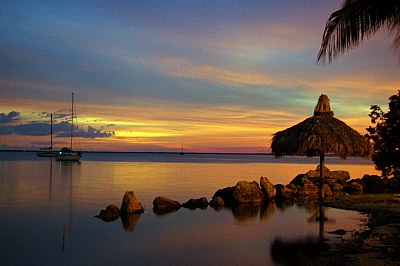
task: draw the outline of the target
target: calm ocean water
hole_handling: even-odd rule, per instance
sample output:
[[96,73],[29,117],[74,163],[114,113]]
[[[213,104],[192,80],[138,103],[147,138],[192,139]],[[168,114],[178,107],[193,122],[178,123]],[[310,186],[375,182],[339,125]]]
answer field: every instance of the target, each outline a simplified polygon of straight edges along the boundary
[[[161,217],[152,212],[152,202],[155,197],[161,195],[170,197],[183,203],[191,198],[207,197],[209,200],[217,189],[235,185],[240,180],[259,181],[260,176],[266,176],[275,184],[279,183],[286,184],[296,175],[316,168],[319,158],[295,157],[275,158],[271,156],[261,155],[178,154],[136,153],[84,153],[80,163],[65,163],[46,158],[39,158],[32,152],[0,152],[0,212],[2,216],[0,223],[0,265],[107,265],[111,264],[150,265],[241,265],[250,263],[256,265],[273,265],[280,259],[270,255],[276,239],[287,242],[319,237],[319,224],[310,221],[319,208],[312,206],[287,206],[279,208],[272,204],[263,209],[247,206],[233,209],[227,208],[217,211],[211,208],[193,210],[182,209]],[[128,221],[118,220],[108,223],[93,217],[110,204],[120,206],[123,194],[131,189],[146,208],[144,214],[132,216]],[[359,213],[329,208],[325,210],[329,220],[323,231],[327,232],[339,229],[354,230],[363,225],[360,219],[366,218]],[[331,170],[348,170],[353,178],[362,177],[364,173],[372,174],[376,173],[370,161],[357,158],[349,158],[343,161],[335,157],[327,156],[326,163]],[[332,242],[336,236],[325,234]]]

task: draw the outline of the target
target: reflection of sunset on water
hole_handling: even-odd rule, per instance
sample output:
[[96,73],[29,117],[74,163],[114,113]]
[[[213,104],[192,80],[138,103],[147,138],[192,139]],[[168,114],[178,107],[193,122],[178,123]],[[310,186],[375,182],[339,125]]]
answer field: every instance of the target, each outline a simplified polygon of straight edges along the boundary
[[[29,258],[29,263],[38,262],[45,254],[47,264],[71,264],[73,259],[89,265],[95,262],[108,263],[125,263],[134,261],[143,264],[152,264],[164,259],[174,264],[192,261],[195,256],[208,264],[216,262],[234,264],[238,262],[259,264],[272,263],[269,251],[276,237],[289,242],[294,239],[317,238],[320,230],[317,223],[309,222],[319,208],[311,205],[298,205],[288,202],[284,204],[252,205],[191,210],[184,208],[159,216],[153,210],[152,202],[156,196],[167,196],[182,203],[192,198],[207,197],[208,201],[218,189],[233,186],[239,181],[243,180],[259,182],[260,176],[268,176],[273,183],[289,183],[293,177],[316,167],[313,158],[293,157],[277,159],[273,157],[243,155],[189,154],[123,154],[117,153],[83,154],[81,163],[58,162],[47,158],[37,158],[34,152],[2,152],[0,162],[3,184],[0,188],[0,209],[8,218],[0,222],[1,239],[7,243],[6,254],[25,253],[19,259]],[[94,217],[109,204],[120,207],[125,191],[132,191],[145,209],[144,214],[124,215],[112,221],[105,222]],[[351,231],[361,228],[364,217],[358,213],[327,208],[324,214],[335,223],[324,223],[325,238],[333,238],[337,236],[326,233],[340,229]],[[370,163],[351,158],[343,164],[338,164],[337,158],[327,158],[341,169],[356,167],[365,171],[373,169]],[[1,257],[0,262],[7,262],[13,256]],[[113,254],[109,258],[102,254]]]

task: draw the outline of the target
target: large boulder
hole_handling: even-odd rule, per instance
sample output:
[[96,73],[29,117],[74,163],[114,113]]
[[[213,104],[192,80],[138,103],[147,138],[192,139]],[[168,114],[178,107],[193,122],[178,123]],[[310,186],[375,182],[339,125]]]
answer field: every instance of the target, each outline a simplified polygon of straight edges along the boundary
[[343,182],[350,180],[350,173],[347,171],[341,170],[337,170],[339,171],[333,171],[331,172],[331,176],[330,178],[342,181]]
[[387,188],[391,190],[392,191],[400,191],[400,177],[393,177],[388,180]]
[[201,197],[203,198],[195,199],[191,199],[186,202],[182,204],[182,207],[187,208],[193,210],[197,208],[201,208],[204,209],[208,207],[208,201],[206,197]]
[[335,182],[329,182],[331,183],[326,183],[329,185],[332,192],[338,192],[343,190],[344,186],[339,183]]
[[363,185],[361,183],[354,181],[355,182],[351,182],[350,185],[351,189],[354,191],[358,192],[362,192],[363,190]]
[[[316,169],[317,170],[311,170],[309,171],[305,174],[307,178],[314,181],[315,180],[319,180],[320,176],[320,166],[318,165]],[[332,174],[332,173],[325,165],[324,170],[324,179],[329,178],[331,178]]]
[[274,185],[269,181],[267,177],[261,177],[260,180],[260,186],[264,196],[264,200],[270,201],[271,200],[275,199],[276,195],[276,189]]
[[214,197],[210,202],[209,205],[215,209],[220,209],[225,206],[224,200],[219,196]]
[[317,194],[319,190],[318,189],[318,185],[307,178],[307,175],[298,175],[291,181],[289,185],[296,186],[296,191],[294,192],[300,196],[307,196],[313,194]]
[[276,200],[281,202],[284,201],[289,200],[293,200],[295,191],[292,186],[289,185],[287,186],[281,184],[277,184],[276,186],[275,184],[276,192]]
[[144,209],[142,205],[137,199],[133,191],[127,191],[124,196],[122,201],[121,208],[121,213],[124,214],[132,213],[136,214],[143,213],[144,211]]
[[[214,193],[213,197],[211,198],[213,199],[212,201],[218,197],[221,198],[224,206],[230,206],[234,204],[233,198],[232,198],[234,187],[225,187],[227,188],[220,189]],[[220,201],[219,202],[220,204]],[[210,204],[211,206],[211,203]]]
[[305,181],[303,180],[308,180],[308,176],[305,174],[298,174],[296,177],[291,180],[289,184],[291,184],[297,186],[301,186],[303,185]]
[[181,204],[177,201],[176,201],[164,196],[157,196],[153,201],[153,210],[156,214],[160,214],[160,215],[176,211],[181,208]]
[[345,185],[343,189],[344,192],[350,193],[361,194],[363,191],[363,187],[361,179],[355,179],[348,181]]
[[331,188],[328,184],[323,184],[322,190],[321,194],[323,199],[327,197],[331,197],[333,194],[333,192]]
[[364,175],[362,179],[361,179],[363,187],[363,191],[366,193],[380,193],[384,192],[385,188],[382,178],[376,175]]
[[259,203],[263,202],[263,194],[261,190],[261,189],[256,181],[251,182],[243,181],[239,181],[235,187],[234,187],[232,195],[233,201],[239,204],[255,203]]
[[102,219],[103,221],[110,222],[115,220],[119,218],[120,216],[120,209],[116,206],[112,204],[108,206],[107,206],[105,210],[101,210],[99,215],[95,216],[98,218]]

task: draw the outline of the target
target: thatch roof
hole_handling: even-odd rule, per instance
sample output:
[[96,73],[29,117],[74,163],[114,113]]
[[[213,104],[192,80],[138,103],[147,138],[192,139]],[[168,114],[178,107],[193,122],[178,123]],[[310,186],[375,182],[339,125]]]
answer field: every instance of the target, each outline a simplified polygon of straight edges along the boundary
[[320,97],[326,97],[327,103],[319,102],[314,111],[315,115],[285,130],[277,132],[273,136],[271,147],[273,152],[276,156],[291,155],[304,155],[313,156],[318,154],[333,153],[337,154],[342,158],[346,158],[346,156],[357,156],[366,157],[370,156],[372,150],[370,145],[366,138],[340,120],[333,117],[333,113],[330,109],[329,104],[329,100],[324,94]]

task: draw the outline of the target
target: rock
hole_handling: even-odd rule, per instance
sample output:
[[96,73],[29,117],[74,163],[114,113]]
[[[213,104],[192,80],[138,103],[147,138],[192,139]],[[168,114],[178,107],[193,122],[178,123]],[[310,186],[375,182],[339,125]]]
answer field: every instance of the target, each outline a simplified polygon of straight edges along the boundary
[[332,171],[331,174],[330,178],[339,180],[344,182],[345,181],[351,180],[350,179],[350,175],[348,171],[339,170],[337,171]]
[[314,180],[319,180],[320,176],[320,172],[316,170],[310,170],[305,174],[301,174],[304,175],[306,176],[304,177]]
[[[318,188],[317,184],[316,184],[306,177],[308,176],[304,174],[299,174],[301,175],[297,175],[290,183],[290,185],[292,185],[296,186],[296,190],[295,193],[301,196],[306,196],[312,194],[317,194],[318,192]],[[315,182],[318,182],[318,180],[315,180]]]
[[322,198],[324,198],[329,197],[333,195],[333,193],[330,186],[328,184],[324,184],[322,188]]
[[[315,181],[319,180],[320,176],[320,167],[318,164],[316,170],[311,170],[309,171],[305,174],[307,178],[315,182]],[[331,172],[325,165],[324,170],[324,179],[331,178],[332,173]]]
[[279,201],[292,200],[294,196],[295,191],[289,186],[286,186],[281,184],[277,184],[276,186],[275,184],[276,192],[276,200]]
[[303,185],[305,181],[303,180],[308,180],[308,176],[305,174],[300,174],[295,177],[295,178],[291,180],[289,184],[291,184],[297,186],[301,186]]
[[366,193],[380,193],[384,192],[385,189],[382,178],[376,175],[364,175],[362,179],[361,179],[363,187],[363,191]]
[[352,181],[351,183],[351,181],[347,184],[349,184],[348,188],[349,192],[362,192],[363,190],[363,185],[360,183],[356,181]]
[[307,178],[303,178],[302,181],[303,181],[302,185],[298,186],[297,187],[297,194],[298,192],[301,196],[305,196],[314,194],[318,194],[319,191],[318,186],[308,179]]
[[343,229],[336,229],[338,230],[327,232],[330,234],[340,235],[344,235],[349,231],[347,231]]
[[225,187],[227,188],[220,189],[214,193],[213,197],[211,198],[214,199],[220,197],[224,203],[225,206],[231,206],[234,204],[233,197],[232,198],[234,187]]
[[[326,166],[325,164],[324,169],[324,178],[329,178],[331,177],[331,173],[332,173]],[[316,170],[318,173],[319,174],[320,169],[320,165],[318,164],[316,168]]]
[[144,211],[144,208],[143,208],[141,203],[137,200],[136,196],[135,196],[133,191],[127,191],[124,196],[122,201],[121,208],[121,213],[125,214],[130,213],[136,213],[136,214],[145,212]]
[[167,197],[161,196],[157,196],[153,201],[153,211],[157,214],[161,214],[159,215],[165,214],[176,211],[181,208],[181,204],[177,201],[171,199]]
[[200,208],[204,209],[208,207],[208,202],[207,198],[203,197],[202,198],[196,199],[191,199],[186,202],[182,204],[182,207],[191,209],[192,210],[197,209],[195,208]]
[[343,190],[344,186],[338,183],[332,182],[334,183],[330,183],[327,185],[329,185],[332,192],[336,192],[341,191]]
[[110,222],[115,220],[119,218],[120,214],[120,209],[116,206],[112,204],[108,206],[107,206],[105,210],[101,210],[99,215],[95,216],[96,217],[102,219],[103,221]]
[[263,202],[263,194],[261,190],[261,189],[256,181],[251,182],[243,181],[239,181],[235,187],[234,187],[232,195],[232,198],[234,202],[239,204],[250,203],[259,203]]
[[275,199],[276,195],[276,189],[274,185],[269,181],[267,177],[261,177],[260,180],[260,185],[262,192],[264,196],[264,200],[270,201],[271,200]]
[[391,190],[392,191],[400,191],[400,178],[394,177],[388,180],[387,188]]
[[223,199],[219,196],[217,196],[211,200],[209,204],[212,207],[216,209],[218,209],[222,207],[224,207],[225,204]]

